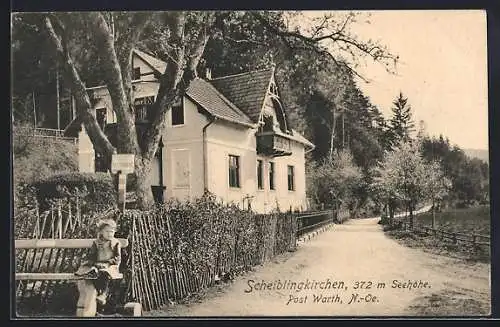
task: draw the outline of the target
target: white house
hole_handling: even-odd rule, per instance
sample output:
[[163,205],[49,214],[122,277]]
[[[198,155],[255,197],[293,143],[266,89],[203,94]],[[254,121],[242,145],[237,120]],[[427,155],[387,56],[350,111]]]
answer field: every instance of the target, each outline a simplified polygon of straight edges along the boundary
[[[206,189],[227,203],[234,202],[245,208],[251,207],[255,212],[266,213],[278,207],[282,210],[307,209],[305,177],[305,153],[313,149],[314,145],[288,126],[288,120],[274,80],[274,66],[268,69],[215,78],[194,78],[181,103],[173,107],[167,117],[167,125],[153,170],[153,192],[159,201],[169,198],[188,199],[201,196]],[[136,114],[136,124],[147,124],[150,105],[154,102],[159,85],[157,78],[165,69],[165,62],[136,49],[133,55],[133,86]],[[111,135],[117,121],[106,86],[88,88],[93,101],[97,120],[107,135]],[[79,170],[90,172],[100,170],[93,147],[83,127],[79,126]],[[68,133],[81,123],[76,120],[66,128]]]

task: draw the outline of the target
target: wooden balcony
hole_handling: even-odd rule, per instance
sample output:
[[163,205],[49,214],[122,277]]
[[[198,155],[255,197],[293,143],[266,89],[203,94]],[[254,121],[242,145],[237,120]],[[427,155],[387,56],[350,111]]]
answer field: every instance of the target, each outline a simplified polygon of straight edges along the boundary
[[262,155],[274,157],[287,156],[292,154],[291,149],[291,141],[287,138],[274,132],[260,132],[256,134],[257,142],[257,154]]

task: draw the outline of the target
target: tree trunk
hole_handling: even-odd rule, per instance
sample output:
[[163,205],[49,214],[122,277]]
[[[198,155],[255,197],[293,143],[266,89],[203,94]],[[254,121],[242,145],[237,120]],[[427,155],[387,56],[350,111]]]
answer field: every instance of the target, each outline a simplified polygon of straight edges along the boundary
[[92,26],[94,33],[94,38],[104,64],[104,75],[107,88],[111,99],[112,105],[118,121],[117,128],[117,148],[119,153],[139,153],[139,148],[135,126],[135,119],[133,113],[132,105],[129,101],[130,97],[126,93],[122,77],[122,70],[115,50],[114,37],[104,17],[101,13],[90,13],[89,15],[92,19]]
[[56,32],[48,15],[45,19],[45,24],[46,30],[58,56],[63,63],[63,71],[70,84],[72,93],[75,99],[78,116],[82,116],[82,121],[88,134],[90,139],[96,150],[98,152],[106,156],[110,161],[111,157],[115,150],[113,146],[109,141],[99,126],[92,111],[92,106],[84,84],[83,83],[67,48],[67,41],[64,37],[64,32],[60,37]]
[[335,111],[335,106],[333,106],[332,123],[331,135],[330,142],[330,146],[329,157],[331,163],[333,160],[334,143],[335,137],[335,126],[336,122]]
[[391,220],[394,219],[394,205],[393,200],[389,200],[388,206],[389,212],[389,216]]
[[408,208],[409,212],[410,224],[410,229],[413,229],[414,227],[414,220],[413,211],[413,207],[411,203],[409,203]]
[[436,204],[433,198],[432,205],[432,229],[435,229],[435,222]]
[[154,202],[151,186],[152,185],[151,181],[152,161],[140,157],[135,159],[135,165],[136,187],[135,189],[136,201],[137,207],[141,209],[146,209],[152,206]]

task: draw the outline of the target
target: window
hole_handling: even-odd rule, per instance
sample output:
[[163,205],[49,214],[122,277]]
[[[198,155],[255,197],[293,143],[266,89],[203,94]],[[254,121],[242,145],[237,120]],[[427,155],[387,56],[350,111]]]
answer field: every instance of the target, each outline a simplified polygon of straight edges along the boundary
[[288,165],[287,170],[288,189],[289,191],[293,191],[295,190],[294,179],[294,166],[292,166]]
[[147,96],[149,97],[144,97],[138,98],[134,100],[134,105],[136,120],[136,122],[144,122],[151,121],[152,119],[152,109],[154,102],[155,101],[154,96]]
[[103,132],[107,122],[107,109],[105,108],[97,108],[96,111],[96,118],[97,122],[101,129],[102,131],[103,129]]
[[275,188],[274,182],[275,166],[274,162],[269,162],[269,186],[270,190],[274,190]]
[[257,160],[257,185],[259,190],[262,190],[263,188],[263,164],[262,160]]
[[240,170],[239,163],[239,156],[231,155],[229,155],[229,186],[232,187],[240,187],[239,174],[239,168]]
[[182,102],[181,100],[180,103],[172,106],[171,113],[172,126],[181,125],[185,124],[184,123],[184,112]]
[[140,67],[135,67],[134,69],[133,67],[132,80],[140,80],[141,78],[141,74]]

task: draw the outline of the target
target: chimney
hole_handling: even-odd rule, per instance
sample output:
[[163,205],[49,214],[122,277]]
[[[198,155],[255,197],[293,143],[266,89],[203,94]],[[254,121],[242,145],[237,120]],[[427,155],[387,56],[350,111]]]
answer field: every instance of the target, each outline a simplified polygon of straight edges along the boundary
[[211,80],[212,78],[211,73],[211,69],[207,67],[206,69],[205,67],[205,77],[207,80]]

